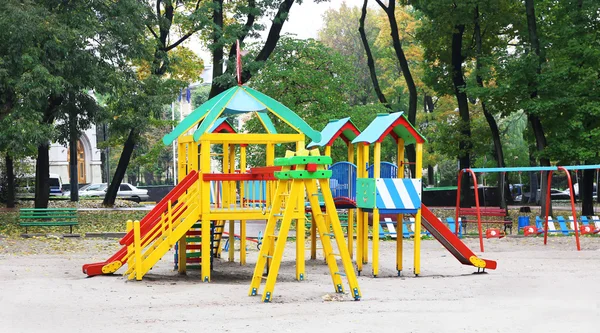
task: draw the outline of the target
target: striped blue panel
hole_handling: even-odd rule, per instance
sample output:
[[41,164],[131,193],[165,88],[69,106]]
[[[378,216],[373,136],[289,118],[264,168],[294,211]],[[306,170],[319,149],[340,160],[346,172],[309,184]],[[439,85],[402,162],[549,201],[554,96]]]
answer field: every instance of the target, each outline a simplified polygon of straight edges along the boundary
[[411,210],[420,209],[421,205],[421,180],[417,179],[395,178],[378,178],[376,181],[377,194],[376,199],[376,206],[380,209],[402,209]]

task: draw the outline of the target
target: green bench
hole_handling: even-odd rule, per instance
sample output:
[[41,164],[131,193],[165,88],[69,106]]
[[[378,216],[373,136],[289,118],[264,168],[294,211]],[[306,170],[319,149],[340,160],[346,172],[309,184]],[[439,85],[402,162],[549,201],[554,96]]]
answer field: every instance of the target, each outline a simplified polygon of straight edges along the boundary
[[27,234],[28,227],[32,227],[63,226],[69,226],[71,235],[73,231],[73,226],[78,225],[77,208],[24,208],[20,209],[19,222],[20,226],[25,227],[26,232]]

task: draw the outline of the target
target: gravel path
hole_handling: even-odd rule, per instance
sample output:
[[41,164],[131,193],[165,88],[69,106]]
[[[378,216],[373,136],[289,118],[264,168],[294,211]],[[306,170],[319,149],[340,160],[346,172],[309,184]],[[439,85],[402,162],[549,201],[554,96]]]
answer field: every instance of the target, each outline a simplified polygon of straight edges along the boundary
[[[405,277],[394,277],[395,242],[382,242],[380,278],[369,277],[370,265],[366,266],[359,280],[363,298],[360,302],[352,301],[350,296],[336,297],[323,260],[307,261],[307,281],[294,282],[294,243],[289,243],[276,288],[273,303],[263,305],[258,297],[247,297],[249,282],[258,251],[249,245],[249,265],[243,267],[217,259],[212,283],[201,283],[197,272],[192,271],[185,277],[172,272],[172,252],[168,255],[141,281],[127,281],[120,275],[85,278],[81,271],[81,264],[106,259],[116,248],[116,240],[82,239],[50,239],[0,240],[0,332],[85,332],[141,330],[155,332],[380,332],[598,332],[600,309],[600,238],[582,238],[582,252],[575,251],[574,237],[552,237],[548,246],[543,247],[541,238],[514,238],[486,241],[486,252],[482,257],[498,261],[498,270],[475,276],[473,267],[461,266],[436,240],[423,241],[422,260],[422,277],[412,277],[412,241],[405,241]],[[466,243],[474,250],[478,244],[476,239],[467,239]]]

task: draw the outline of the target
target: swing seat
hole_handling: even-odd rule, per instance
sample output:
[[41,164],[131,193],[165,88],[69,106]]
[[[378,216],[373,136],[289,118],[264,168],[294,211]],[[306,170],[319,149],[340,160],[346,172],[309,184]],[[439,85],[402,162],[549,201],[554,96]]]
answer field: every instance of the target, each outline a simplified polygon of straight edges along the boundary
[[593,227],[589,225],[581,225],[580,227],[580,231],[581,235],[592,234],[598,234],[600,231],[600,229],[596,229]]
[[506,236],[505,232],[501,230],[498,228],[490,228],[486,230],[486,237],[487,239],[492,238],[498,238],[498,239],[502,238]]
[[523,228],[524,236],[536,236],[543,233],[543,229],[538,230],[538,228],[534,226],[526,226],[524,227]]

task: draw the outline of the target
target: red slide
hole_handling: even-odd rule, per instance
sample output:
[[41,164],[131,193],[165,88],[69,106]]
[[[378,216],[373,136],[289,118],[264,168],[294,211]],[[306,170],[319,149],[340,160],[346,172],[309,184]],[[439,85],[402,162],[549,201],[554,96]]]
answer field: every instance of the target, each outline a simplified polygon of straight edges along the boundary
[[497,265],[496,261],[488,260],[479,258],[445,225],[424,205],[421,206],[422,220],[422,224],[439,242],[463,264],[486,269],[496,269]]
[[[140,222],[140,231],[143,238],[161,219],[161,215],[168,210],[168,201],[176,202],[180,196],[186,192],[188,188],[194,184],[198,179],[198,172],[192,171],[151,210]],[[82,266],[83,273],[88,275],[88,277],[105,274],[110,274],[117,270],[126,262],[125,258],[127,254],[127,246],[131,245],[133,241],[133,232],[129,232],[119,242],[123,247],[107,260],[102,262],[87,264]],[[173,209],[175,213],[180,215],[184,213],[183,209],[179,212],[181,205],[176,205]],[[103,272],[105,265],[108,268]]]

